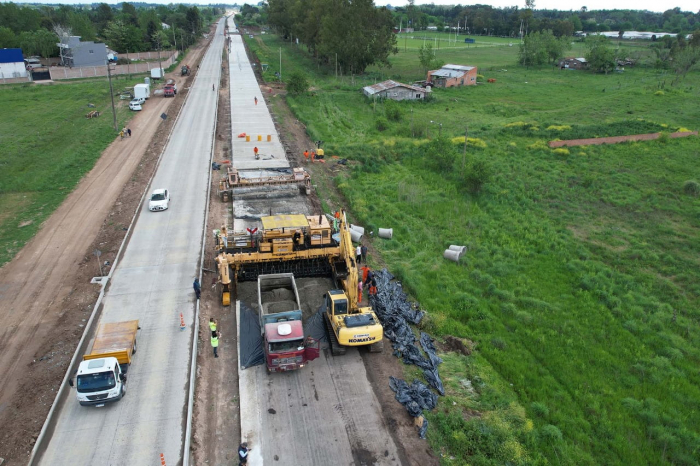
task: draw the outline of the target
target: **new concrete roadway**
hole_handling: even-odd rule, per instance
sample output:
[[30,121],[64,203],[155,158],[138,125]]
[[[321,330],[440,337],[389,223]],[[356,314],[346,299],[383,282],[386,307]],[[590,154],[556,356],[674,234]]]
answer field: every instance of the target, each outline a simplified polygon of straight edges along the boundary
[[[53,466],[96,465],[159,465],[162,453],[167,464],[182,464],[191,347],[193,339],[194,300],[191,282],[199,273],[201,247],[205,216],[211,153],[215,127],[218,92],[212,90],[212,85],[218,90],[224,41],[222,20],[201,65],[149,190],[166,187],[172,194],[170,208],[163,212],[149,212],[146,201],[134,226],[128,246],[111,279],[103,303],[101,323],[138,319],[141,327],[137,339],[138,349],[128,373],[127,393],[121,401],[98,408],[79,406],[72,389],[60,401],[55,427],[40,464]],[[180,312],[184,314],[186,329],[180,330]]]
[[[334,358],[325,350],[319,358],[299,371],[267,375],[264,365],[239,370],[241,435],[252,447],[248,464],[254,466],[265,464],[285,466],[314,465],[396,465],[401,463],[397,448],[382,415],[381,407],[368,379],[365,366],[357,349],[349,349],[345,356]],[[232,166],[252,173],[290,166],[250,64],[240,35],[231,35],[229,66],[231,86],[231,115],[233,138]],[[282,194],[284,190],[271,189],[263,196],[234,196],[233,206],[235,230],[244,231],[246,226],[260,226],[256,220],[260,215],[293,213],[314,214],[303,196]],[[330,279],[320,279],[318,284],[300,292],[301,301],[311,309],[317,309],[321,302],[321,296],[331,285]],[[256,282],[239,283],[239,295],[254,296]],[[244,132],[253,136],[250,142],[236,136]],[[256,160],[253,151],[254,144],[260,149],[261,157]],[[236,30],[230,18],[229,30]],[[257,141],[257,134],[262,136],[262,143]],[[268,133],[272,140],[267,142]]]

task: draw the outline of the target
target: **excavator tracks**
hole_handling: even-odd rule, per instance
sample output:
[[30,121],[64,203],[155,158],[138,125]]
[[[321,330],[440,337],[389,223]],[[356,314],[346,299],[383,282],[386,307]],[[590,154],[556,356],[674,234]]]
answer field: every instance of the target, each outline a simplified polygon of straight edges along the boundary
[[380,341],[369,345],[369,352],[372,353],[379,353],[383,352],[384,345],[384,341],[383,339]]
[[328,315],[324,311],[324,319],[328,333],[329,337],[329,341],[331,349],[332,356],[340,356],[346,354],[346,347],[340,345],[334,332]]

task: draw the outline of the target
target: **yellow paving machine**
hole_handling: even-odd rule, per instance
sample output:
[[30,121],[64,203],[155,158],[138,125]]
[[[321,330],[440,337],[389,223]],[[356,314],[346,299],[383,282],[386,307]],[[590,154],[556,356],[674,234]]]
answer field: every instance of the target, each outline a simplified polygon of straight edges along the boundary
[[215,246],[218,253],[216,260],[223,305],[229,305],[236,281],[256,280],[260,274],[293,273],[296,278],[305,277],[332,276],[338,289],[329,290],[325,297],[325,311],[324,316],[329,333],[331,350],[334,355],[343,354],[346,346],[369,346],[371,352],[383,351],[383,329],[371,306],[360,307],[358,282],[359,274],[348,224],[344,213],[331,222],[326,215],[307,216],[299,214],[266,216],[261,218],[261,228],[250,229],[245,233],[230,235],[225,227],[217,232]]

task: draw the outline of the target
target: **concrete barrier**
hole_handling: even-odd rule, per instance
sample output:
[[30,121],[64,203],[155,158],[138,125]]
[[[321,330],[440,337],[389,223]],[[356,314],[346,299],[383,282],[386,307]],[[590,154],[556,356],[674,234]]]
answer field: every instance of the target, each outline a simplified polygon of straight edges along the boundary
[[389,228],[379,228],[378,231],[378,236],[381,238],[388,239],[392,239],[393,235],[393,229]]
[[459,260],[461,256],[459,252],[455,250],[447,249],[444,252],[443,257],[454,262],[459,262]]

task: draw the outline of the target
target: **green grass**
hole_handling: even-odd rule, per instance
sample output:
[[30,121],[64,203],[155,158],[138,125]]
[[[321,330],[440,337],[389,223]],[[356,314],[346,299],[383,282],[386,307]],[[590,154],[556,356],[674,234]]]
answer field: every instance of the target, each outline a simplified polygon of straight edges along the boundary
[[[479,66],[479,73],[498,82],[468,88],[435,90],[431,101],[399,103],[400,121],[388,119],[393,104],[368,102],[360,87],[390,78],[408,82],[424,78],[417,61],[418,40],[408,41],[389,69],[371,69],[363,76],[335,78],[333,70],[318,68],[303,51],[268,35],[255,48],[262,62],[275,64],[282,46],[283,69],[305,71],[314,89],[307,95],[286,99],[313,139],[325,140],[326,153],[351,159],[351,167],[336,178],[354,221],[370,229],[393,227],[392,241],[373,241],[391,270],[430,314],[423,326],[439,339],[450,334],[476,342],[476,350],[470,357],[447,354],[442,368],[447,394],[431,414],[428,438],[444,464],[697,464],[700,456],[700,337],[699,198],[685,187],[688,180],[697,180],[698,139],[694,137],[552,151],[545,145],[548,140],[695,129],[699,120],[700,73],[692,72],[673,87],[674,75],[642,66],[608,76],[549,68],[525,69],[517,65],[517,46],[496,38],[491,46],[441,48],[438,55],[447,62]],[[464,189],[462,166],[477,160],[487,161],[494,176],[477,197]],[[449,170],[438,170],[440,156],[430,151],[437,135],[456,140]],[[441,253],[450,244],[465,244],[469,250],[458,264],[444,260]],[[469,137],[481,139],[486,147],[469,146],[464,160],[460,141],[468,127]],[[386,131],[377,131],[377,119],[388,121]],[[651,56],[636,46],[638,56]],[[417,373],[407,367],[408,380]]]
[[[0,265],[9,261],[38,230],[43,222],[76,186],[79,181],[92,167],[103,151],[115,138],[108,85],[105,80],[78,80],[50,85],[6,85],[0,87],[0,128],[0,145],[3,149],[0,161]],[[123,101],[118,111],[118,123],[120,128],[132,117]],[[138,80],[114,79],[115,90],[135,84]],[[86,119],[85,115],[91,110],[99,110],[103,114],[97,119]],[[95,108],[88,108],[87,103],[95,104]]]

